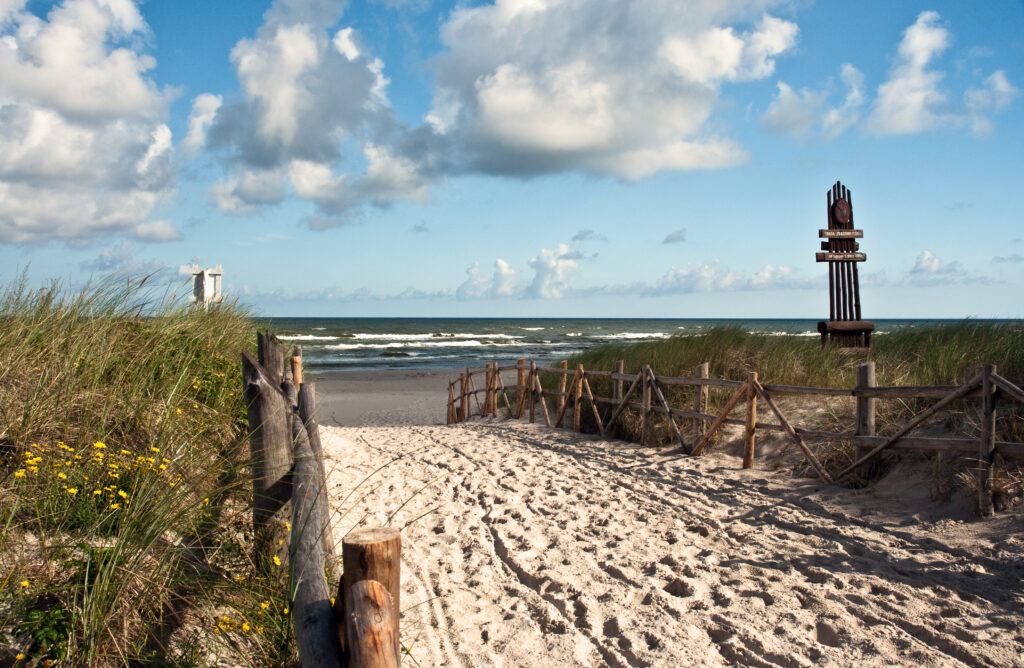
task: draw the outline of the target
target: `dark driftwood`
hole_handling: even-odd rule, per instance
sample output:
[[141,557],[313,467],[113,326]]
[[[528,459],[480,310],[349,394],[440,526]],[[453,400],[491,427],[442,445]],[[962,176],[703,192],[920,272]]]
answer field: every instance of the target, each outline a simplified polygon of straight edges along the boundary
[[305,428],[298,420],[294,420],[295,457],[293,487],[290,552],[291,561],[293,625],[301,665],[305,668],[313,666],[339,666],[341,651],[330,598],[330,589],[324,575],[326,559],[323,544],[323,535],[331,530],[325,522],[326,513],[323,507],[323,480]]
[[732,410],[745,395],[747,388],[747,384],[743,383],[742,385],[730,399],[719,415],[715,420],[701,439],[697,443],[690,453],[695,456],[700,455],[714,434],[723,424]]
[[303,383],[300,387],[298,395],[298,404],[299,418],[303,424],[314,456],[317,463],[321,484],[318,491],[319,504],[322,514],[321,522],[324,527],[322,544],[328,568],[333,569],[335,562],[335,548],[330,528],[330,512],[327,497],[327,477],[323,459],[323,452],[316,410],[315,393],[315,383]]
[[[270,572],[287,573],[288,539],[286,521],[290,519],[290,510],[287,506],[291,496],[292,443],[290,406],[279,385],[272,380],[267,372],[246,350],[242,352],[242,371],[250,441],[250,458],[253,482],[253,518],[255,538],[255,560]],[[282,563],[276,569],[272,564],[275,555]]]
[[[353,610],[351,592],[353,585],[361,580],[374,580],[381,584],[389,595],[396,621],[400,610],[400,582],[401,535],[398,529],[378,527],[356,530],[349,533],[343,541],[343,577],[335,603],[336,609],[340,603],[342,612],[339,618],[346,621]],[[349,653],[349,646],[356,643],[354,638],[351,644],[346,634],[343,644],[345,651]],[[398,657],[398,629],[394,635],[394,654]],[[342,633],[345,628],[345,621],[338,630]]]
[[354,584],[350,592],[351,609],[346,618],[346,636],[353,639],[348,652],[348,665],[352,668],[398,668],[401,656],[393,649],[399,645],[398,632],[398,624],[399,612],[394,605],[385,587],[379,582],[372,580],[361,580]]
[[939,401],[927,410],[919,414],[905,425],[894,435],[888,438],[886,442],[874,448],[838,474],[837,479],[842,478],[898,440],[911,430],[929,418],[945,406],[952,402],[965,396],[976,388],[981,382],[982,375],[979,374],[957,390]]
[[803,441],[786,419],[770,396],[765,390],[757,381],[755,376],[752,381],[752,387],[764,400],[775,414],[784,428],[789,434],[803,452],[808,461],[818,474],[821,479],[829,483],[833,483],[832,479],[813,453]]

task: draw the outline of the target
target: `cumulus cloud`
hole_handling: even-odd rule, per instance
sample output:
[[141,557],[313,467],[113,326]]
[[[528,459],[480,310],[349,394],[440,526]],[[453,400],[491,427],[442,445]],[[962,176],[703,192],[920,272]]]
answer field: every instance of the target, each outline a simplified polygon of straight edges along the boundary
[[129,231],[147,223],[148,216],[159,201],[173,192],[174,154],[170,129],[163,123],[173,91],[160,89],[146,74],[156,62],[138,46],[149,30],[135,4],[129,1],[65,0],[42,19],[22,10],[23,2],[6,2],[0,5],[0,188],[0,242],[29,243],[53,239],[80,240],[100,234]]
[[940,258],[930,250],[925,249],[918,255],[903,282],[909,285],[920,286],[929,286],[953,283],[969,283],[988,282],[987,278],[970,275],[966,269],[957,261],[947,261]]
[[964,95],[965,105],[974,133],[982,134],[992,131],[992,121],[987,117],[990,113],[1004,110],[1018,94],[1017,89],[1010,84],[1002,70],[998,70],[986,78],[982,86],[969,88]]
[[935,11],[924,11],[919,14],[915,23],[906,30],[899,46],[897,59],[887,81],[879,86],[874,106],[868,121],[869,129],[878,134],[914,133],[935,128],[950,121],[950,115],[947,105],[947,95],[938,87],[944,76],[941,71],[931,68],[931,62],[949,46],[950,38],[948,30],[940,24],[941,16]]
[[680,228],[669,233],[662,242],[664,244],[672,244],[685,242],[687,232],[686,228]]
[[827,141],[833,139],[857,122],[864,100],[863,89],[863,74],[851,64],[845,62],[840,71],[840,79],[846,91],[842,104],[829,107],[828,101],[832,94],[831,84],[821,91],[815,91],[803,88],[795,92],[786,82],[778,81],[776,96],[760,119],[761,126],[771,132],[790,135],[799,138],[808,138],[817,131]]
[[511,297],[521,295],[524,287],[518,283],[518,272],[510,267],[506,261],[499,259],[495,262],[493,274],[489,277],[484,276],[479,270],[479,263],[475,262],[467,270],[467,279],[456,289],[455,293],[457,300],[466,300],[488,298]]
[[537,256],[531,259],[528,264],[535,272],[534,277],[524,294],[527,298],[558,299],[564,297],[568,291],[570,280],[579,268],[580,255],[578,251],[572,251],[568,245],[563,243],[558,245],[555,249],[541,249]]
[[743,162],[747,153],[734,141],[716,135],[707,125],[723,83],[761,79],[773,73],[776,58],[795,45],[797,25],[764,13],[773,2],[734,4],[656,0],[636,4],[633,0],[536,2],[497,0],[494,4],[456,9],[442,28],[442,40],[448,51],[438,59],[434,106],[427,118],[430,127],[456,147],[466,169],[497,174],[527,176],[548,172],[577,170],[637,180],[663,170],[725,167]]
[[114,273],[122,273],[134,276],[149,275],[164,271],[166,267],[163,262],[154,259],[144,260],[135,259],[135,246],[129,241],[122,240],[116,244],[102,249],[100,253],[96,258],[81,263],[81,268],[87,270]]

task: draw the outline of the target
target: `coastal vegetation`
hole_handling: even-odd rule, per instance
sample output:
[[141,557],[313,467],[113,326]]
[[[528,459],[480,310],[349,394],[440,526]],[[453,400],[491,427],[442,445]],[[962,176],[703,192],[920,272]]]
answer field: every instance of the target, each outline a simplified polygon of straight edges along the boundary
[[247,447],[238,353],[255,342],[254,321],[233,304],[198,311],[146,286],[116,278],[73,291],[57,283],[32,291],[23,278],[0,292],[0,665],[123,665],[129,663],[206,666],[218,659],[231,664],[279,664],[289,650],[287,608],[282,591],[257,577],[249,558],[251,484],[245,474]]

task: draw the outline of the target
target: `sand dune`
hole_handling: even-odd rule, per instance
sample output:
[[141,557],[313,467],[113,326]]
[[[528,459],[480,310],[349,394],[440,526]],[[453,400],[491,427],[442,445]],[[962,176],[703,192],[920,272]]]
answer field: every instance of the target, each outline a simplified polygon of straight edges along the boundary
[[740,470],[736,458],[713,454],[698,459],[667,457],[657,451],[516,422],[474,421],[454,426],[409,423],[397,426],[324,427],[324,437],[337,539],[356,525],[390,523],[403,528],[402,640],[419,666],[470,666],[897,665],[1024,665],[1024,555],[1019,511],[982,522],[909,491],[850,491],[764,470]]

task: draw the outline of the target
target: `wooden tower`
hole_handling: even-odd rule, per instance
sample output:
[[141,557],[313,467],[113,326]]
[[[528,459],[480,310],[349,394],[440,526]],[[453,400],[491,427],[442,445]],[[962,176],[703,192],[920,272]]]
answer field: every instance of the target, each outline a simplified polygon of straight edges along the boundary
[[854,227],[851,191],[838,181],[827,193],[827,214],[828,228],[819,230],[822,252],[816,253],[816,262],[828,262],[829,272],[829,320],[817,323],[823,346],[831,341],[845,347],[870,347],[871,333],[874,329],[874,322],[862,320],[859,286],[858,263],[866,261],[866,254],[859,251],[859,243],[855,240],[863,237],[863,231]]

